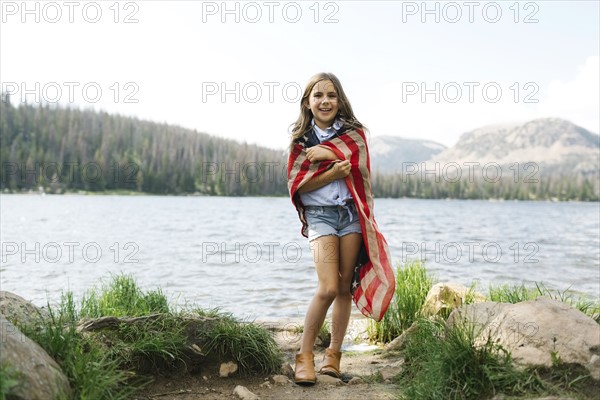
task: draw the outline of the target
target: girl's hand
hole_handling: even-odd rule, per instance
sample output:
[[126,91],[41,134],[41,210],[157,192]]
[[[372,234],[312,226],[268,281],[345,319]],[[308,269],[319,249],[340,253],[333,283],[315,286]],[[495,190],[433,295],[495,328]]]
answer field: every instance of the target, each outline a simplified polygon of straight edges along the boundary
[[338,158],[334,152],[323,146],[316,145],[310,148],[306,151],[307,158],[310,162],[314,162],[328,160],[337,160]]
[[351,167],[350,162],[349,160],[344,160],[334,164],[332,168],[332,172],[334,180],[344,178],[349,175]]

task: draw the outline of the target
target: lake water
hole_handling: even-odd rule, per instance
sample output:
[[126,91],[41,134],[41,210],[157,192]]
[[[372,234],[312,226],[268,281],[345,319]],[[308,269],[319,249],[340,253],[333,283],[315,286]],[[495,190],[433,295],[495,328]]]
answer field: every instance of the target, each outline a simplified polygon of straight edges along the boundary
[[[120,272],[133,274],[144,289],[161,287],[174,304],[193,304],[203,307],[220,307],[241,317],[274,318],[303,317],[317,282],[308,243],[300,234],[300,223],[289,198],[176,197],[172,196],[0,195],[2,262],[0,272],[1,289],[14,292],[40,305],[57,301],[62,290],[72,290],[77,298],[94,285]],[[598,203],[505,202],[457,200],[375,199],[375,217],[389,244],[394,262],[426,258],[426,267],[442,281],[456,281],[467,285],[476,280],[480,290],[485,293],[489,284],[543,281],[547,286],[562,290],[570,288],[596,299],[600,298],[600,209]]]

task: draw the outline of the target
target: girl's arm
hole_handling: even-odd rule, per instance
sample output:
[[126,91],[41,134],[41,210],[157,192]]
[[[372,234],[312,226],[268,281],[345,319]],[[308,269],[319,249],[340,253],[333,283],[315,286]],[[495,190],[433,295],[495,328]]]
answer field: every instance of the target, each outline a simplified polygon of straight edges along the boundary
[[317,189],[321,187],[338,179],[345,178],[350,172],[350,163],[347,159],[336,163],[328,170],[317,176],[312,177],[308,182],[298,188],[298,193],[304,193],[312,191]]
[[324,146],[317,145],[309,148],[306,152],[307,158],[311,163],[314,162],[329,160],[333,161],[339,159],[335,153]]

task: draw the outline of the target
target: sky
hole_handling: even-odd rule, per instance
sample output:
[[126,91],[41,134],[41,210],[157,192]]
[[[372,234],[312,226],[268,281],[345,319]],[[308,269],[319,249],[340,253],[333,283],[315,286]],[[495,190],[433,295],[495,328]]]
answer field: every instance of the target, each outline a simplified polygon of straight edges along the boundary
[[358,119],[368,127],[371,136],[392,136],[432,140],[452,147],[463,133],[487,125],[518,123],[545,117],[564,118],[597,134],[600,130],[599,1],[458,1],[454,2],[366,1],[110,1],[0,1],[0,82],[3,92],[11,94],[11,103],[46,103],[99,110],[180,126],[223,137],[282,150],[289,142],[289,125],[297,119],[300,96],[312,74],[332,71],[341,81]]

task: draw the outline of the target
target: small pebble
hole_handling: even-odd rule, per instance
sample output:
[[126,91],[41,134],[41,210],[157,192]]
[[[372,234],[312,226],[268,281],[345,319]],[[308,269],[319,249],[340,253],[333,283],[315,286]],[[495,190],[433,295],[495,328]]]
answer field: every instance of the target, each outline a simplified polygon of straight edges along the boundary
[[271,377],[273,378],[272,379],[275,384],[285,384],[289,383],[289,380],[287,376],[283,375],[275,375]]
[[235,395],[240,399],[243,400],[259,400],[259,397],[255,394],[250,391],[245,387],[240,385],[239,385],[234,388],[233,393]]
[[224,378],[228,377],[233,374],[238,370],[238,366],[237,363],[231,361],[229,362],[220,364],[220,368],[219,373],[220,377]]
[[342,384],[343,384],[340,379],[327,375],[317,375],[317,380],[319,383],[326,384],[338,384],[338,382]]
[[349,385],[353,385],[362,384],[364,383],[363,379],[359,377],[353,377],[348,383]]

